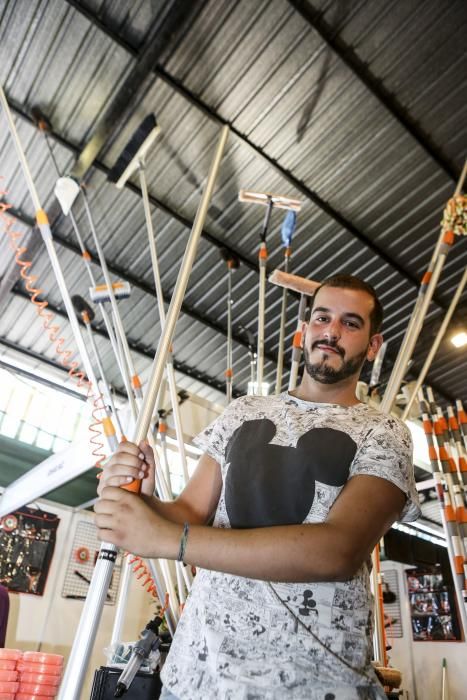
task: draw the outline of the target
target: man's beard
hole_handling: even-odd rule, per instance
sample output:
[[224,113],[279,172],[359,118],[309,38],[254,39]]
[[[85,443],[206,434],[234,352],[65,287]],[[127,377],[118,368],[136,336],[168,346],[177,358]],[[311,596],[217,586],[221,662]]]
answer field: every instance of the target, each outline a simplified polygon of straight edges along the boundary
[[[367,348],[361,353],[343,362],[339,369],[335,369],[327,364],[325,358],[315,363],[311,362],[309,349],[305,347],[304,354],[305,368],[310,377],[323,384],[334,384],[360,372],[367,355]],[[342,358],[344,358],[344,351],[335,343],[326,342],[327,345],[336,349]],[[312,350],[318,345],[320,341],[316,341],[312,346]]]

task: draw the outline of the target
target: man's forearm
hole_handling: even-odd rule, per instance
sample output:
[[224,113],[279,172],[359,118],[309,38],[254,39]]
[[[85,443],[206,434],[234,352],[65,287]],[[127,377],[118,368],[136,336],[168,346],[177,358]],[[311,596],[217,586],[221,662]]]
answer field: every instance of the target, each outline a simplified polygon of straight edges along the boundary
[[[346,580],[354,574],[358,566],[350,554],[346,538],[331,525],[321,523],[317,524],[295,525],[240,530],[213,528],[195,525],[190,527],[184,559],[186,563],[209,569],[251,578],[274,581],[312,582],[317,581]],[[169,553],[174,559],[178,543],[175,539],[173,552]]]

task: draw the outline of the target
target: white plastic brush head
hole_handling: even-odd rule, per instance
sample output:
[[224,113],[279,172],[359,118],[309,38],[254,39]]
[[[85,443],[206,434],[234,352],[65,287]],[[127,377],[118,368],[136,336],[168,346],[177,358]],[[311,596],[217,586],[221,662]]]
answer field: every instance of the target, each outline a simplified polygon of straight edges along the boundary
[[[111,300],[108,285],[97,285],[99,286],[89,288],[89,293],[93,303],[103,303]],[[118,300],[129,298],[131,291],[130,283],[120,281],[112,283],[112,288],[114,296]]]
[[63,176],[57,180],[54,191],[56,197],[61,207],[63,213],[66,217],[70,212],[71,208],[77,197],[80,192],[80,185],[75,179],[70,176]]

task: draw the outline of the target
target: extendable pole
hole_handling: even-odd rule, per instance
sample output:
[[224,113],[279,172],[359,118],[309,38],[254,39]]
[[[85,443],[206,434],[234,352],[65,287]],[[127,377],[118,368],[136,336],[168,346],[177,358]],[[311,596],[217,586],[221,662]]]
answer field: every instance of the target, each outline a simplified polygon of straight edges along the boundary
[[[139,169],[140,183],[142,192],[149,246],[156,292],[160,323],[161,327],[161,332],[163,331],[166,317],[158,261],[155,236],[153,226],[144,163],[141,161]],[[170,347],[167,359],[166,370],[170,399],[173,411],[173,415],[178,448],[185,483],[188,483],[189,478],[183,432],[174,371],[172,348]]]
[[[193,265],[212,193],[229,131],[228,127],[223,127],[208,178],[196,216],[178,276],[176,285],[167,315],[163,333],[160,337],[146,394],[137,421],[133,442],[139,444],[147,435],[157,396],[163,376],[164,368],[191,270]],[[113,570],[118,549],[115,545],[103,542],[98,557],[76,635],[59,694],[59,700],[78,700],[89,659],[102,613]]]
[[[90,263],[90,254],[86,249],[79,231],[78,225],[71,208],[68,215],[69,217],[82,254],[82,258],[92,286],[95,287],[96,283]],[[118,365],[122,374],[115,335],[107,313],[104,307],[99,305],[99,311],[101,315]],[[51,146],[47,137],[47,126],[39,120],[38,127],[43,136],[56,173],[57,177],[61,177],[57,162],[54,156]]]
[[265,323],[265,305],[266,283],[266,275],[268,254],[267,253],[266,238],[273,206],[273,199],[269,198],[263,224],[259,254],[259,291],[258,314],[257,377],[257,388],[256,393],[262,396],[262,389],[264,369],[264,345]]
[[114,317],[114,321],[117,334],[120,340],[127,365],[131,375],[131,382],[134,394],[137,399],[142,397],[141,384],[138,376],[136,373],[124,329],[115,295],[113,290],[112,283],[104,254],[99,242],[91,211],[89,205],[87,195],[83,187],[81,188],[85,209],[89,223],[92,235],[104,277]]
[[293,337],[292,356],[292,362],[289,380],[289,385],[288,390],[291,391],[296,388],[298,376],[298,372],[300,364],[302,352],[302,324],[306,321],[307,297],[305,294],[301,294],[300,298],[297,322],[296,330]]
[[[277,367],[275,393],[277,395],[281,393],[282,389],[283,365],[284,361],[285,339],[286,316],[287,306],[287,288],[284,287],[282,290],[281,311],[278,352]],[[284,272],[288,273],[291,253],[291,249],[290,246],[285,248],[284,257]]]

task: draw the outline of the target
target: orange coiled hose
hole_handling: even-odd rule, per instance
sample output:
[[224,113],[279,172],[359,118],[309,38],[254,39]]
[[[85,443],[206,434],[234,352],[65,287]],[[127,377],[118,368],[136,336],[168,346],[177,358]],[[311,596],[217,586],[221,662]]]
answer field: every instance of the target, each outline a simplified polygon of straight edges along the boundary
[[[43,322],[43,327],[48,333],[48,338],[55,346],[55,352],[60,360],[60,364],[68,369],[69,376],[77,382],[77,387],[86,389],[86,398],[93,400],[93,408],[92,413],[93,423],[88,427],[91,433],[90,442],[93,448],[92,453],[96,460],[95,467],[101,469],[106,455],[103,451],[104,445],[101,441],[102,433],[100,429],[102,422],[97,413],[105,407],[102,394],[95,396],[92,384],[79,367],[79,363],[71,360],[73,352],[65,347],[65,339],[60,336],[60,326],[52,323],[56,315],[48,309],[48,301],[37,299],[43,293],[43,289],[34,286],[38,279],[37,275],[31,274],[32,261],[27,260],[22,257],[27,251],[27,246],[17,244],[23,234],[12,229],[15,220],[13,216],[5,214],[12,205],[0,201],[0,217],[4,225],[5,231],[9,238],[9,247],[13,250],[16,264],[20,267],[20,276],[24,280],[26,291],[30,294],[30,298]],[[0,195],[5,196],[6,192],[0,190]]]
[[169,594],[165,593],[165,598],[163,606],[159,597],[154,580],[146,564],[142,558],[136,555],[134,555],[126,551],[123,556],[132,558],[128,560],[130,566],[133,566],[132,572],[136,575],[137,580],[141,580],[141,584],[152,597],[158,599],[161,605],[160,615],[163,617],[169,606]]

